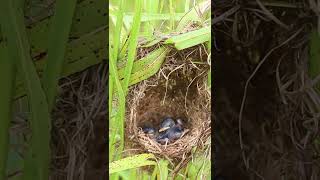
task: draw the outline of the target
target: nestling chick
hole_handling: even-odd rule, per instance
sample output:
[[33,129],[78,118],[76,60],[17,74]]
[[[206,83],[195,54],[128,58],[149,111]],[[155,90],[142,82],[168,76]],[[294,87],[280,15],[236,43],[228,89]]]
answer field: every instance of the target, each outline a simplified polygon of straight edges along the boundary
[[156,129],[152,127],[146,126],[142,128],[143,132],[151,136],[155,136],[156,134]]
[[159,132],[161,132],[165,131],[170,128],[174,126],[175,124],[174,120],[171,118],[168,118],[164,119],[164,120],[160,125],[160,126]]
[[160,133],[158,137],[157,138],[157,142],[161,144],[165,144],[169,142],[173,142],[175,140],[179,139],[182,135],[183,131],[183,127],[179,124],[177,124],[175,125],[164,132]]

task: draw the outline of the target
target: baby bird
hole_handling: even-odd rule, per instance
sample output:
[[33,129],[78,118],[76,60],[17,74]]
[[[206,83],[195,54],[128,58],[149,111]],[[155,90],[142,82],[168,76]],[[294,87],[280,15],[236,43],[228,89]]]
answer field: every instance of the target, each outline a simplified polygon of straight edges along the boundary
[[156,135],[156,129],[151,127],[146,126],[142,128],[143,132],[149,135],[154,136]]
[[168,118],[164,119],[165,120],[161,123],[160,127],[159,132],[162,132],[167,130],[175,125],[175,123],[173,119],[171,118]]
[[183,124],[183,120],[179,118],[176,120],[178,125],[179,123],[182,127]]
[[161,144],[168,144],[166,143],[171,142],[178,139],[182,136],[183,131],[183,127],[179,124],[177,124],[172,127],[168,129],[164,132],[160,133],[158,137],[157,138],[157,142]]

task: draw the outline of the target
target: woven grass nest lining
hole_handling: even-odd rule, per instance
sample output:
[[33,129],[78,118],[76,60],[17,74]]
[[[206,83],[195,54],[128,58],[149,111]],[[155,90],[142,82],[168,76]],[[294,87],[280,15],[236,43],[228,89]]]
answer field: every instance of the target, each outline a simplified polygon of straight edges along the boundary
[[[157,74],[150,78],[139,83],[131,88],[129,93],[129,97],[127,101],[128,108],[126,117],[127,135],[144,151],[169,158],[183,158],[191,152],[192,148],[197,146],[203,147],[207,139],[210,135],[210,121],[211,97],[209,88],[207,86],[207,73],[210,65],[206,63],[207,58],[201,50],[202,45],[194,48],[190,48],[186,51],[181,53],[188,55],[188,58],[181,58],[183,55],[177,58],[177,53],[167,57],[164,64]],[[181,138],[173,142],[166,145],[161,145],[144,133],[141,128],[144,125],[151,125],[158,128],[164,117],[181,118],[185,121],[184,126],[185,130]],[[205,62],[201,65],[196,66],[191,62],[195,59],[199,60],[199,55]]]

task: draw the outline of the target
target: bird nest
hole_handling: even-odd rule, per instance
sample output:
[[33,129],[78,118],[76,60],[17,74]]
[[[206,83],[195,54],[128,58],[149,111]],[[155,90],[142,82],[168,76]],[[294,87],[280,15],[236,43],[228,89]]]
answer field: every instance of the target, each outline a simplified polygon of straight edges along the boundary
[[[208,86],[208,71],[210,67],[208,61],[208,55],[202,45],[177,52],[171,51],[165,61],[158,73],[150,78],[135,85],[130,89],[129,96],[127,103],[127,114],[126,116],[127,136],[136,146],[139,150],[150,152],[156,155],[172,159],[182,159],[189,155],[191,151],[194,147],[203,147],[210,135],[211,123],[210,113],[211,115],[211,97],[210,90]],[[165,117],[172,117],[173,119],[182,118],[184,121],[184,131],[181,138],[171,143],[163,145],[158,143],[142,131],[141,127],[145,125],[151,125],[157,128]],[[200,62],[195,65],[194,61]]]

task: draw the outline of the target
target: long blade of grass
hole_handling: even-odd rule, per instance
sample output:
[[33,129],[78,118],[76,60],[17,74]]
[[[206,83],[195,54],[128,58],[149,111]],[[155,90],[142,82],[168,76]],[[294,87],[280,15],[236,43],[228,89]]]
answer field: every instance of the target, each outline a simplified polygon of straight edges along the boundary
[[156,162],[152,160],[148,160],[155,158],[153,154],[138,154],[140,155],[136,155],[129,157],[124,158],[113,162],[109,163],[109,174],[111,174],[129,169],[150,165],[156,165]]
[[[123,0],[119,0],[119,8],[117,14],[116,26],[113,38],[113,48],[110,43],[109,45],[109,49],[110,55],[109,54],[110,70],[110,76],[111,82],[108,83],[115,83],[118,94],[120,105],[125,104],[125,96],[123,92],[123,89],[119,81],[117,69],[116,65],[117,63],[118,56],[119,50],[120,38],[123,21],[123,10],[122,12],[123,4]],[[121,118],[124,117],[124,107],[119,107],[116,115],[115,118],[111,117],[109,119],[111,123],[110,126],[112,130],[111,136],[109,144],[109,157],[110,161],[114,158],[116,134],[118,133],[119,126],[121,122]],[[111,97],[110,95],[111,100],[109,102],[109,106],[111,106],[111,108],[109,112],[111,114],[113,108],[114,108],[112,103],[113,99],[113,89],[109,89]],[[108,88],[113,88],[114,84],[110,84]]]
[[[110,55],[110,73],[112,78],[116,85],[116,89],[118,93],[119,103],[118,111],[116,117],[117,118],[113,121],[112,119],[113,124],[117,124],[117,122],[121,122],[121,120],[124,121],[125,107],[125,95],[122,88],[121,84],[119,80],[115,60],[112,55],[111,57]],[[118,126],[110,126],[117,129],[113,129],[109,144],[109,150],[110,150],[109,154],[109,158],[112,162],[113,157],[114,159],[115,147],[115,138],[119,128],[122,128]]]
[[0,179],[6,179],[6,167],[8,154],[9,134],[9,124],[12,119],[12,100],[14,91],[15,73],[15,65],[13,60],[9,58],[7,47],[3,43],[0,49],[0,81],[3,86],[0,89],[0,100],[1,98],[0,105]]
[[[118,88],[117,89],[120,94],[119,90],[123,91],[124,94],[119,95],[120,101],[118,109],[118,117],[117,122],[119,123],[117,127],[118,130],[119,128],[120,136],[120,143],[118,151],[119,153],[117,157],[118,158],[122,157],[121,156],[121,151],[123,150],[124,146],[124,128],[125,106],[125,97],[127,93],[132,69],[133,63],[136,53],[136,49],[137,45],[138,35],[140,27],[141,9],[141,0],[137,0],[136,2],[135,11],[136,12],[129,39],[128,56],[127,64],[126,66],[124,82],[123,86],[117,84]],[[113,74],[117,73],[116,65],[114,63],[113,66]],[[120,83],[119,79],[114,76],[115,81],[119,83]],[[112,62],[116,61],[117,60],[112,57],[113,58]]]
[[[158,72],[162,65],[168,52],[168,49],[164,49],[159,56],[154,59],[151,59],[154,61],[151,61],[143,66],[137,67],[139,66],[138,61],[135,67],[134,65],[133,71],[134,69],[133,74],[131,74],[129,85],[131,85],[135,84],[152,76]],[[120,76],[121,76],[120,72],[119,75]]]
[[116,60],[117,62],[119,51],[120,39],[121,29],[122,31],[123,19],[123,0],[120,0],[119,3],[119,8],[117,12],[116,25],[113,38],[113,49],[112,53],[114,60]]
[[[145,57],[134,62],[132,69],[129,85],[130,86],[148,78],[152,76],[158,72],[165,59],[165,58],[169,51],[169,49],[165,47],[162,47],[150,53]],[[124,87],[125,68],[127,67],[123,67],[118,70],[118,75],[121,83]],[[115,92],[117,91],[116,89]]]
[[211,38],[211,28],[209,27],[203,27],[203,28],[193,31],[183,34],[174,36],[170,38],[165,41],[165,44],[174,44],[175,48],[179,50],[185,49],[193,46],[198,45],[205,42],[210,40]]
[[175,10],[173,6],[173,1],[171,0],[169,0],[169,4],[170,18],[170,30],[173,30],[175,25],[174,16],[175,18]]
[[76,4],[77,0],[67,0],[69,1],[61,0],[57,0],[56,3],[55,13],[52,20],[51,26],[51,30],[49,34],[48,52],[48,56],[44,70],[43,81],[43,86],[47,96],[48,105],[50,111],[55,103],[55,98],[57,90],[58,81],[61,75],[63,67],[65,63],[64,59],[65,59],[66,46],[68,39],[71,27]]
[[[320,74],[320,37],[316,29],[311,32],[310,46],[310,50],[309,67],[309,75],[312,77],[310,78],[314,78]],[[320,84],[319,82],[316,86],[317,90],[320,91]]]
[[[167,48],[163,47],[161,47],[151,52],[144,57],[138,60],[134,61],[134,63],[132,69],[132,74],[137,73],[135,72],[146,70],[150,64],[159,59],[161,59],[161,57],[165,55],[168,50]],[[125,77],[125,68],[127,67],[122,67],[118,69],[119,74],[119,78],[122,79]]]
[[[116,25],[114,34],[113,39],[113,47],[111,53],[110,51],[112,58],[116,61],[117,61],[119,52],[120,38],[123,21],[123,10],[122,12],[123,4],[123,0],[120,0],[119,3],[119,8],[117,12]],[[109,78],[112,80],[109,83],[109,100],[110,98],[109,106],[112,108],[113,89],[113,78]],[[110,110],[109,112],[111,112]]]
[[204,13],[210,13],[210,9],[211,1],[205,1],[201,3],[200,3],[187,12],[185,14],[180,20],[177,26],[176,31],[179,32],[183,30],[185,28],[190,24],[197,22],[202,22],[202,17]]
[[141,11],[141,0],[137,0],[136,2],[135,11],[136,14],[135,14],[130,37],[129,38],[128,57],[125,72],[124,84],[123,89],[126,95],[128,88],[132,69],[134,60],[136,55],[139,29],[140,29]]
[[169,162],[166,160],[161,159],[158,164],[158,169],[159,169],[158,173],[158,177],[160,177],[157,179],[164,180],[168,179],[168,174],[169,170],[168,168]]
[[45,94],[41,87],[41,83],[30,55],[30,48],[27,40],[26,31],[24,23],[24,17],[22,12],[16,10],[14,7],[13,1],[9,0],[3,0],[0,9],[0,13],[3,36],[7,38],[9,54],[10,58],[18,64],[17,67],[22,74],[24,79],[24,83],[27,89],[27,93],[29,98],[31,111],[31,117],[30,122],[32,131],[30,145],[25,159],[24,180],[43,180],[48,179],[50,152],[49,144],[50,138],[50,118]]
[[[65,59],[66,63],[67,62],[63,68],[63,71],[60,77],[66,77],[72,74],[82,71],[87,68],[93,65],[100,63],[105,56],[107,49],[100,49],[100,45],[101,47],[104,43],[104,47],[107,40],[105,36],[106,29],[103,30],[88,36],[83,36],[76,40],[69,42],[67,46],[68,48]],[[15,99],[19,98],[26,95],[26,91],[23,85],[22,76],[18,73],[16,82],[15,95]],[[40,59],[35,61],[35,65],[38,72],[43,72],[45,59]],[[87,45],[83,44],[89,44],[89,42],[92,49],[88,49]],[[95,54],[92,50],[99,52]],[[38,56],[35,53],[34,56]],[[84,56],[86,58],[80,58]]]

